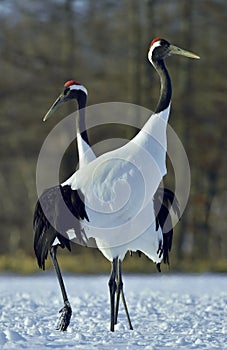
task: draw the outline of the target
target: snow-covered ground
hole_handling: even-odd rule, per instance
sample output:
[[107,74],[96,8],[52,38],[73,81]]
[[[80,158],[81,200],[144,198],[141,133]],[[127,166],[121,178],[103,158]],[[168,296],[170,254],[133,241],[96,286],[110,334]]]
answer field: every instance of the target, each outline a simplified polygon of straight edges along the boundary
[[61,350],[75,349],[100,350],[153,349],[157,350],[172,349],[227,349],[227,275],[173,275],[169,274],[145,275],[124,275],[124,281],[125,293],[134,330],[129,331],[123,308],[120,309],[119,322],[114,333],[109,331],[109,308],[108,275],[94,276],[64,276],[73,311],[71,322],[67,332],[62,333],[54,329],[58,318],[58,311],[62,306],[60,291],[54,274],[46,272],[35,276],[24,277],[12,275],[0,275],[0,349],[5,350],[21,349],[38,350],[48,349]]

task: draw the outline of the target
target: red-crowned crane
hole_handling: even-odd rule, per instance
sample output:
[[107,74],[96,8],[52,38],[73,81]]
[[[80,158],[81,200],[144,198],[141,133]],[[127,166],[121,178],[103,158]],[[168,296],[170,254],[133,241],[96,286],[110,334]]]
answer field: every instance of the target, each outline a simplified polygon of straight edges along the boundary
[[[167,262],[172,239],[172,227],[168,232],[166,239],[163,229],[168,216],[168,208],[164,204],[169,201],[173,203],[174,196],[171,191],[165,190],[160,202],[158,187],[166,171],[165,159],[166,155],[166,130],[169,114],[171,99],[171,81],[163,59],[173,54],[196,58],[200,58],[191,52],[183,50],[171,44],[164,39],[156,38],[151,42],[148,57],[161,78],[161,92],[159,102],[155,112],[140,131],[132,140],[122,147],[113,151],[106,153],[83,166],[70,177],[64,184],[45,191],[38,201],[34,216],[35,239],[34,246],[40,268],[44,266],[49,249],[57,272],[63,295],[65,305],[63,309],[59,329],[65,330],[69,324],[71,313],[71,308],[64,287],[53,246],[56,236],[60,245],[70,247],[67,239],[59,234],[73,228],[77,237],[83,239],[84,235],[95,239],[97,247],[112,264],[112,269],[109,283],[111,310],[110,330],[114,332],[114,326],[117,321],[119,301],[121,295],[129,324],[130,330],[132,327],[123,291],[122,272],[122,262],[127,251],[141,251],[158,265],[163,259]],[[66,83],[65,89],[47,114],[56,109],[61,103],[76,97],[80,108],[81,104],[78,97],[78,91],[74,84]],[[63,198],[70,210],[78,220],[79,225],[66,220],[67,214],[59,205],[59,197]],[[51,225],[45,216],[50,210],[52,212],[46,216],[52,218]],[[155,196],[160,204],[158,210],[154,202]],[[83,114],[78,125],[78,130],[82,130],[79,124],[84,122]],[[86,131],[82,141],[88,145]],[[132,189],[128,198],[128,188]],[[86,101],[83,90],[84,106]]]
[[[35,234],[34,237],[34,248],[39,267],[45,270],[45,261],[50,251],[51,259],[56,272],[61,290],[64,303],[63,308],[58,312],[61,313],[56,329],[62,331],[66,330],[70,322],[72,311],[68,298],[60,269],[56,254],[58,247],[71,249],[70,240],[60,233],[66,232],[70,229],[75,227],[75,222],[72,222],[71,218],[61,201],[62,196],[71,213],[78,219],[86,218],[88,221],[84,207],[84,204],[81,200],[76,191],[72,191],[68,185],[61,184],[61,186],[55,186],[44,191],[37,202],[34,213],[33,226]],[[45,115],[43,121],[47,119],[61,103],[75,98],[78,102],[79,116],[77,120],[77,140],[79,159],[79,167],[81,168],[96,158],[92,150],[89,146],[88,138],[86,130],[84,126],[85,120],[85,111],[87,96],[87,89],[82,85],[72,80],[64,83],[64,91],[57,99]],[[79,241],[86,245],[85,238],[79,235]],[[83,133],[78,130],[84,130]]]

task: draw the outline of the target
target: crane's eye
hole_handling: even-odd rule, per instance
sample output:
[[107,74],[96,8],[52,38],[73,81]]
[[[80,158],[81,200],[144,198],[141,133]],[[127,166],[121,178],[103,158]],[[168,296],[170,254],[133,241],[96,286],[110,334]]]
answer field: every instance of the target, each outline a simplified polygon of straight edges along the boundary
[[169,47],[169,43],[167,41],[163,40],[161,42],[161,46],[166,47],[164,48],[168,48]]
[[70,90],[69,87],[65,89],[64,92],[64,96],[66,96]]

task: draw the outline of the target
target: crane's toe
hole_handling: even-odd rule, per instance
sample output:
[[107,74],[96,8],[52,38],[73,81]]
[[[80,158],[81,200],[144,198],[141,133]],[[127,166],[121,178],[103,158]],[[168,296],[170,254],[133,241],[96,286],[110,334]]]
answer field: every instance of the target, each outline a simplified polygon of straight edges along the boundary
[[70,305],[69,302],[66,302],[64,306],[59,312],[60,313],[61,313],[60,317],[58,321],[56,329],[62,331],[66,331],[68,326],[69,326],[72,313],[72,310]]

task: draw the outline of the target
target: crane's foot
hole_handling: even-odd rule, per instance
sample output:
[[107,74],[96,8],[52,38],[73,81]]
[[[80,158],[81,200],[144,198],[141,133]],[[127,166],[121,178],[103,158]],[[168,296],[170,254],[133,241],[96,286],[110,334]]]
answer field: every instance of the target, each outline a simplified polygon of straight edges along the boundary
[[69,302],[65,302],[64,307],[58,312],[61,313],[60,317],[58,321],[56,329],[62,331],[66,331],[68,326],[69,326],[72,313],[72,310]]

